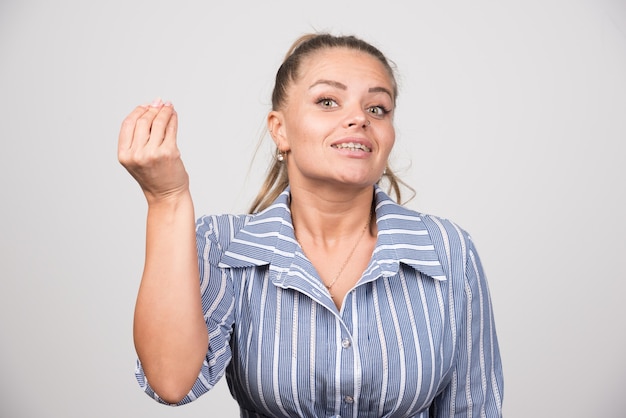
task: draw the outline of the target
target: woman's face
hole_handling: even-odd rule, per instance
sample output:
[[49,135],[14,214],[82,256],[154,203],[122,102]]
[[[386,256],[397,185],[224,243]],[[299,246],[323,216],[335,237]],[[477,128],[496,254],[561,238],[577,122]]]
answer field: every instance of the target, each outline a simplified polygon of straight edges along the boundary
[[382,175],[395,139],[393,120],[394,101],[392,81],[386,69],[377,59],[366,53],[344,48],[332,48],[319,51],[302,62],[298,79],[290,85],[287,91],[287,100],[282,110],[272,111],[268,117],[268,126],[279,149],[284,152],[288,152],[286,161],[291,186],[349,185],[362,187],[374,185]]

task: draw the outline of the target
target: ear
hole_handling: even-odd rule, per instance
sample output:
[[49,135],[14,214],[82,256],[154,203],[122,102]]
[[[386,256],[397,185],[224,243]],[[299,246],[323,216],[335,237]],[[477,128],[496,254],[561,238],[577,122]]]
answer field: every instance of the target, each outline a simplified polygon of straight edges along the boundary
[[289,144],[285,131],[284,116],[282,112],[274,110],[268,113],[267,120],[267,128],[272,138],[278,149],[282,152],[286,152],[290,150]]

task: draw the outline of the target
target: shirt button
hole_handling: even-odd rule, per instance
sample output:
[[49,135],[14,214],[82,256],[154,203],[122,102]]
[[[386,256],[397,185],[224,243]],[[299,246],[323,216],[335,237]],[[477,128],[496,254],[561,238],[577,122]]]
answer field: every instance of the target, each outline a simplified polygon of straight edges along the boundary
[[341,346],[345,349],[349,348],[351,347],[351,343],[350,339],[346,338],[344,338],[341,342]]
[[344,401],[348,404],[352,404],[354,401],[353,397],[349,396],[345,396],[344,399]]

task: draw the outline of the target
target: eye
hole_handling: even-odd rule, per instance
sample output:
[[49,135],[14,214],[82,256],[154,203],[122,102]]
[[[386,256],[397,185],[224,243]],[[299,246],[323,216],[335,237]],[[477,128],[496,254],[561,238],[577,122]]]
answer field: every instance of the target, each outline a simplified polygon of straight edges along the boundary
[[324,97],[317,100],[316,103],[320,105],[321,107],[330,109],[338,106],[337,102],[333,99],[325,97]]
[[377,106],[373,106],[368,108],[367,111],[373,115],[378,117],[382,117],[389,113],[389,109],[383,106],[379,105]]

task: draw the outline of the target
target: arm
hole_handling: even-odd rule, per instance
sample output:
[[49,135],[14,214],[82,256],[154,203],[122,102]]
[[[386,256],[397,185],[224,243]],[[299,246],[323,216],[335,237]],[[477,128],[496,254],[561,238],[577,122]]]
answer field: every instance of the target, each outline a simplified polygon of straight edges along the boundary
[[450,383],[435,400],[431,417],[477,417],[496,418],[502,416],[503,379],[501,362],[490,296],[482,265],[471,239],[466,239],[467,253],[466,259],[462,311],[457,313],[457,331],[456,364]]
[[196,380],[207,351],[208,336],[201,305],[193,204],[189,190],[188,178],[176,145],[177,115],[171,104],[164,104],[159,100],[150,105],[137,107],[124,121],[121,128],[118,147],[118,157],[121,163],[139,183],[147,199],[148,209],[146,232],[146,254],[144,270],[138,294],[134,319],[134,338],[136,350],[150,385],[165,402],[175,403],[186,395]]

